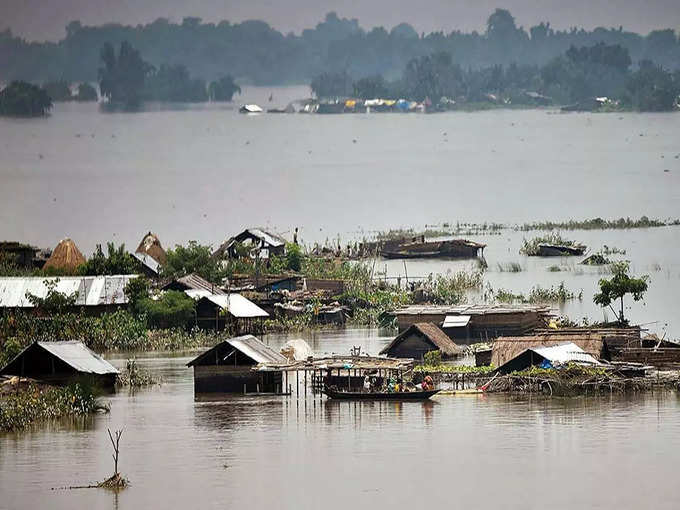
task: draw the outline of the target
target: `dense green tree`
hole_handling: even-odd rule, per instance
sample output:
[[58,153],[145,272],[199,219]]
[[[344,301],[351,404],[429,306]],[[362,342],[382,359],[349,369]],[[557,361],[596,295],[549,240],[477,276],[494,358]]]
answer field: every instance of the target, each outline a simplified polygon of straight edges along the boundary
[[202,102],[208,100],[206,85],[203,80],[191,78],[185,66],[181,65],[172,66],[163,64],[159,69],[150,72],[145,81],[144,98],[153,101],[182,102]]
[[629,101],[632,107],[640,111],[670,111],[677,105],[680,94],[680,76],[678,72],[674,75],[650,61],[642,61],[638,70],[631,75],[626,84],[626,88],[629,94]]
[[126,41],[122,41],[117,57],[113,46],[107,42],[103,47],[100,54],[103,65],[99,70],[100,89],[103,97],[108,98],[113,104],[120,104],[128,107],[138,105],[142,98],[146,78],[154,68],[141,58],[139,52]]
[[58,102],[69,101],[73,100],[73,96],[70,89],[68,82],[64,80],[58,80],[56,81],[52,81],[46,82],[43,86],[47,93],[54,102]]
[[235,93],[241,93],[241,89],[234,81],[233,77],[230,74],[222,77],[217,80],[210,83],[208,90],[209,99],[212,101],[224,101],[231,102]]
[[345,71],[339,72],[323,73],[315,77],[310,84],[311,89],[318,98],[338,98],[350,96],[353,91],[353,83],[351,78]]
[[96,90],[93,86],[88,83],[81,83],[78,87],[78,92],[75,98],[76,101],[83,102],[98,101],[98,95]]
[[194,241],[189,241],[188,246],[176,245],[175,248],[167,251],[167,261],[162,270],[162,275],[168,277],[181,277],[193,273],[197,274],[208,281],[216,284],[220,284],[226,273],[220,260],[212,256],[212,251],[210,246],[202,245]]
[[29,83],[18,81],[14,81],[8,86],[0,91],[0,115],[33,117],[46,115],[52,107],[52,102],[49,96],[45,90]]
[[116,248],[114,242],[107,242],[107,254],[104,253],[100,244],[97,245],[94,253],[79,269],[80,274],[85,275],[111,275],[134,274],[139,272],[139,262],[130,253],[126,251],[124,243]]
[[388,97],[389,93],[388,87],[385,80],[382,76],[378,75],[360,79],[353,84],[353,95],[358,98],[365,99],[381,98]]
[[[618,262],[611,265],[613,275],[611,279],[601,279],[599,282],[600,292],[595,294],[593,298],[594,303],[603,307],[608,306],[618,316],[618,320],[621,324],[625,324],[624,309],[624,297],[629,294],[633,297],[634,301],[640,301],[647,290],[649,277],[645,276],[638,278],[632,277],[628,274],[630,265],[626,262]],[[612,307],[612,303],[617,300],[620,300],[620,307],[618,312]]]
[[63,313],[67,311],[75,305],[79,296],[77,291],[71,294],[67,294],[57,290],[59,278],[51,280],[44,280],[44,284],[47,289],[46,297],[41,297],[28,292],[26,293],[26,297],[33,306],[41,313],[50,314]]

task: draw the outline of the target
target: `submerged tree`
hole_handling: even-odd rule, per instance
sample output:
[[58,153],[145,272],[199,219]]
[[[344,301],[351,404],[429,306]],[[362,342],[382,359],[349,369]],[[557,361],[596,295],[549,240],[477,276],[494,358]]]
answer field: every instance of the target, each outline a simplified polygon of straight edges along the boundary
[[230,75],[225,75],[218,80],[210,83],[208,90],[209,97],[211,101],[231,101],[235,93],[241,94],[241,89],[234,81],[233,77]]
[[[629,268],[629,262],[617,262],[611,265],[613,276],[611,279],[601,279],[599,282],[600,292],[595,294],[593,298],[594,303],[603,307],[608,306],[618,317],[618,321],[622,324],[626,323],[624,316],[624,296],[628,294],[632,295],[634,301],[639,301],[643,299],[643,294],[647,291],[649,277],[645,275],[639,278],[632,277],[628,274]],[[620,309],[618,312],[612,307],[612,303],[618,299],[620,302]]]
[[141,101],[146,77],[154,68],[142,59],[138,51],[131,46],[128,42],[124,40],[121,44],[117,57],[113,46],[107,42],[102,49],[100,56],[104,66],[99,69],[100,89],[103,97],[108,98],[111,102],[121,104],[125,106],[135,106]]
[[65,101],[69,101],[73,100],[73,96],[70,89],[68,82],[64,80],[59,80],[53,81],[46,82],[43,86],[47,93],[53,101],[58,102]]
[[46,115],[52,107],[52,103],[51,99],[45,90],[35,85],[21,81],[14,81],[0,92],[0,115],[33,117]]
[[150,72],[146,79],[145,85],[144,98],[156,101],[183,102],[202,102],[208,99],[205,82],[199,79],[192,79],[186,67],[182,65],[168,65],[162,64],[158,70],[154,70]]
[[98,101],[98,97],[97,90],[93,86],[88,83],[81,83],[78,87],[78,92],[74,100],[81,102]]

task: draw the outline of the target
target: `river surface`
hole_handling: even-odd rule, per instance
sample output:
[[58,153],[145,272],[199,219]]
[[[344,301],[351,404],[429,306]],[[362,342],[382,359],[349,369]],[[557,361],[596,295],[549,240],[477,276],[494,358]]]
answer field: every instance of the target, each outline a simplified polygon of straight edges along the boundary
[[[546,220],[633,217],[679,218],[680,212],[680,114],[561,114],[553,110],[502,110],[425,115],[411,114],[308,115],[294,114],[238,115],[238,104],[254,102],[266,107],[284,107],[289,101],[310,96],[307,87],[246,88],[235,104],[149,105],[146,111],[134,113],[102,113],[96,104],[56,104],[50,118],[25,120],[0,118],[0,239],[20,240],[52,248],[62,237],[71,236],[86,254],[108,239],[134,248],[149,229],[157,233],[166,248],[192,239],[215,246],[246,226],[267,226],[289,237],[297,225],[303,243],[359,240],[381,229],[447,222],[498,222],[508,224]],[[566,232],[562,235],[587,244],[592,253],[606,245],[626,250],[624,258],[631,261],[634,274],[650,274],[650,289],[643,303],[627,303],[627,316],[662,336],[680,338],[680,326],[675,305],[680,297],[680,227],[645,230]],[[521,257],[518,253],[523,238],[537,234],[505,231],[498,236],[471,235],[466,237],[487,243],[485,286],[527,294],[533,286],[564,285],[583,297],[563,305],[559,311],[576,320],[598,321],[614,317],[591,303],[602,269],[579,266],[577,258],[543,259]],[[392,277],[421,276],[472,268],[469,263],[450,261],[409,261],[405,270],[402,261],[377,261],[376,268]],[[517,274],[501,270],[510,262],[518,262],[523,270]],[[547,271],[551,265],[560,265],[561,272]]]
[[[125,391],[110,397],[111,413],[86,419],[40,425],[25,433],[0,435],[0,509],[7,510],[39,508],[61,509],[220,508],[240,509],[295,508],[302,509],[449,508],[562,509],[587,508],[635,510],[640,508],[677,509],[680,501],[676,470],[680,459],[680,401],[675,393],[648,394],[635,397],[607,396],[599,398],[553,399],[493,395],[439,396],[427,403],[349,403],[315,399],[234,397],[218,402],[195,402],[191,370],[184,365],[195,355],[138,354],[138,363],[163,378],[163,384],[131,394]],[[120,469],[132,485],[117,495],[102,489],[57,489],[99,481],[111,475],[113,465],[106,429],[125,428],[121,443]],[[315,350],[343,350],[361,340],[370,350],[380,348],[388,339],[375,331],[354,330],[334,336],[316,335]],[[275,348],[287,337],[273,336],[266,340]],[[119,356],[113,363],[123,367],[124,359]]]

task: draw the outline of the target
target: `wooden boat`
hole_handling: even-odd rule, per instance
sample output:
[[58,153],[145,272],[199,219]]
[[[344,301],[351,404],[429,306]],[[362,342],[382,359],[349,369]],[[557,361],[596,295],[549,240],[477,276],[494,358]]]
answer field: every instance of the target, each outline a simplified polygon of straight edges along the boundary
[[333,389],[326,387],[323,392],[331,399],[344,400],[394,400],[398,401],[411,400],[425,400],[440,392],[441,390],[434,390],[407,392],[368,392],[342,391]]

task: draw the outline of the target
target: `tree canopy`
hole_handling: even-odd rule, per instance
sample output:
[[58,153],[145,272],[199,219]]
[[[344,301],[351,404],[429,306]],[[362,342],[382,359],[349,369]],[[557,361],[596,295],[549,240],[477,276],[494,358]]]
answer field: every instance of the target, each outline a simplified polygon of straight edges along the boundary
[[211,283],[220,284],[222,279],[226,276],[226,271],[222,268],[221,261],[212,256],[212,251],[210,246],[200,244],[195,241],[190,241],[186,246],[176,245],[175,248],[167,251],[167,260],[162,269],[162,275],[166,277],[181,277],[193,273],[195,273]]
[[16,116],[33,117],[46,115],[52,107],[52,102],[49,96],[45,90],[32,84],[20,81],[14,81],[8,86],[0,91],[0,115],[11,116]]
[[[611,308],[618,317],[618,321],[622,324],[626,322],[624,315],[624,297],[629,294],[632,295],[634,301],[641,301],[648,288],[649,276],[643,276],[638,278],[632,277],[628,274],[630,265],[626,262],[618,262],[611,265],[613,275],[611,279],[601,279],[599,282],[600,292],[595,294],[593,298],[594,303],[603,307],[607,306]],[[613,309],[612,304],[615,300],[620,300],[620,308],[618,313]]]

